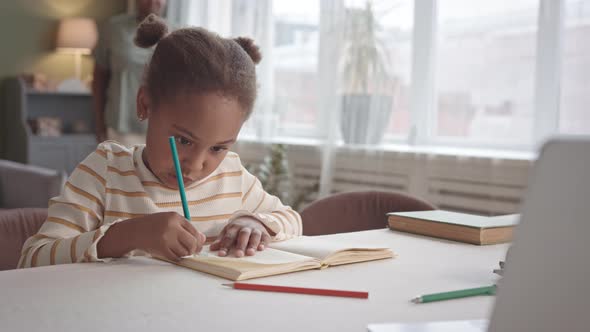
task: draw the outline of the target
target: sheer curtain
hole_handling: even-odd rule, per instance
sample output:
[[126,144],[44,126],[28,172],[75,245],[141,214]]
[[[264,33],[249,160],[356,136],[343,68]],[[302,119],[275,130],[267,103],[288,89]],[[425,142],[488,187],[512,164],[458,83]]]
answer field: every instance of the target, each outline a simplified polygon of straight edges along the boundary
[[[259,94],[253,115],[242,130],[241,139],[263,142],[284,142],[317,146],[320,150],[320,197],[346,188],[334,188],[334,175],[351,173],[336,159],[346,160],[352,158],[357,161],[358,167],[383,173],[388,166],[382,161],[383,150],[376,147],[385,140],[402,139],[409,130],[407,94],[409,90],[411,27],[412,7],[411,1],[395,1],[301,0],[296,2],[264,0],[251,1],[247,0],[169,0],[168,19],[180,26],[202,26],[225,36],[251,36],[262,49],[263,60],[257,67],[259,82]],[[400,36],[400,43],[384,35]],[[383,27],[382,19],[396,23]],[[405,95],[399,96],[400,91],[405,91]],[[402,20],[397,18],[410,15]]]

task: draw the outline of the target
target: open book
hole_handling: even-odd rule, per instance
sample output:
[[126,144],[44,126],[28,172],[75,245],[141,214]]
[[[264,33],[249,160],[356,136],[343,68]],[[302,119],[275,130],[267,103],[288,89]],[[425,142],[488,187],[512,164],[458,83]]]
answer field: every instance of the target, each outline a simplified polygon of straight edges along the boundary
[[272,243],[269,248],[257,252],[255,256],[233,257],[219,257],[217,253],[209,250],[209,246],[205,246],[199,255],[188,256],[177,262],[172,263],[192,269],[236,281],[312,269],[320,269],[330,266],[354,263],[389,258],[393,258],[394,254],[391,249],[383,247],[348,245],[338,241],[328,239],[302,236],[287,241]]

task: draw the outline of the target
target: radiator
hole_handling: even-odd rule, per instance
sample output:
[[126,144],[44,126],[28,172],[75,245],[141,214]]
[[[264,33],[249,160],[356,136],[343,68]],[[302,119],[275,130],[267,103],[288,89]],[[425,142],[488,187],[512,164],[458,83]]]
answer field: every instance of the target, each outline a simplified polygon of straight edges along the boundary
[[[530,160],[500,159],[477,157],[462,157],[446,155],[432,155],[410,152],[399,152],[389,151],[370,153],[360,150],[339,148],[335,154],[332,170],[331,193],[365,190],[396,191],[408,193],[426,200],[442,209],[493,216],[503,214],[518,213],[532,164]],[[321,170],[321,150],[315,146],[288,145],[287,152],[295,188],[300,189],[318,183]],[[257,164],[261,162],[268,150],[264,143],[240,142],[235,149],[245,164]],[[318,195],[311,195],[306,203],[313,201]]]

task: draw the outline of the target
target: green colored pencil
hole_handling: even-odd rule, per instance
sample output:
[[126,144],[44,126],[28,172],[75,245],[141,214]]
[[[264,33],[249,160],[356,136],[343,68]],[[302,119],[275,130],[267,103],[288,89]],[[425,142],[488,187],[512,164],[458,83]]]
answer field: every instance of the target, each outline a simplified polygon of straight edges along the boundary
[[425,303],[453,299],[473,296],[484,295],[496,295],[496,285],[490,286],[475,288],[446,292],[424,295],[412,299],[412,302],[417,303]]
[[169,139],[170,147],[172,152],[172,156],[175,168],[176,175],[180,194],[185,218],[189,221],[191,220],[190,214],[186,197],[182,173],[177,151],[174,137],[170,135]]

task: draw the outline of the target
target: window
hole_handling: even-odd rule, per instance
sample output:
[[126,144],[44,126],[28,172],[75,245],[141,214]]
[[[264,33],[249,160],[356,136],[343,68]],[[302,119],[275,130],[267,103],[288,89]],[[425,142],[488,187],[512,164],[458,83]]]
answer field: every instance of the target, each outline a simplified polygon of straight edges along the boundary
[[319,93],[318,82],[319,20],[319,2],[315,0],[301,0],[297,1],[272,1],[272,16],[274,32],[274,38],[272,48],[272,64],[274,97],[273,112],[278,118],[280,132],[284,134],[311,136],[317,134],[317,124],[319,120],[318,97]]
[[569,134],[590,134],[590,46],[588,42],[590,38],[590,2],[579,0],[566,1],[562,56],[562,69],[560,113],[560,132]]
[[408,135],[410,127],[410,101],[411,85],[412,51],[413,15],[414,9],[413,1],[409,0],[395,1],[383,0],[374,2],[378,23],[381,29],[379,37],[386,49],[386,54],[388,55],[389,69],[392,76],[393,99],[392,106],[392,111],[386,133],[385,141],[398,140],[404,138]]
[[[424,145],[531,150],[548,134],[559,132],[573,134],[590,134],[590,47],[586,41],[590,36],[590,0],[371,0],[378,27],[376,35],[387,56],[388,80],[380,88],[392,92],[393,100],[382,143],[397,142]],[[366,0],[301,0],[297,1],[265,0],[196,0],[190,2],[189,24],[202,25],[223,35],[252,35],[262,48],[264,61],[257,67],[261,90],[253,117],[241,131],[244,136],[288,139],[341,139],[339,135],[327,135],[342,126],[332,115],[337,113],[341,77],[332,74],[341,70],[340,36],[332,35],[348,26],[346,12],[350,8],[366,6]],[[381,128],[387,115],[377,119]],[[561,21],[561,3],[565,11]],[[326,26],[339,28],[327,31]]]
[[[318,71],[320,37],[319,33],[320,3],[315,0],[293,1],[273,1],[273,26],[275,34],[272,55],[274,97],[273,110],[279,118],[279,130],[283,135],[312,136],[321,136],[326,130],[317,126],[322,123],[319,107],[319,69]],[[387,128],[387,140],[399,139],[407,134],[410,125],[409,104],[411,65],[411,39],[413,11],[413,0],[391,1],[373,1],[374,11],[377,17],[379,38],[385,51],[392,78],[393,100],[392,111]],[[353,0],[343,2],[344,6],[364,6],[364,1]]]
[[499,1],[477,0],[446,0],[438,2],[439,15],[436,83],[436,112],[432,119],[434,141],[484,146],[528,145],[532,143],[536,38],[538,2],[534,0],[505,0]]

